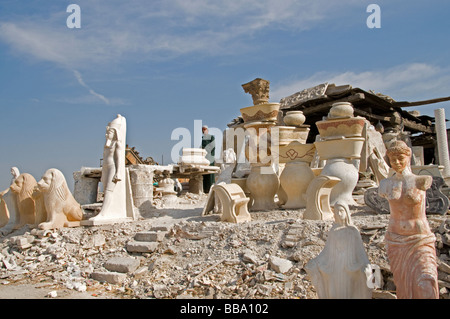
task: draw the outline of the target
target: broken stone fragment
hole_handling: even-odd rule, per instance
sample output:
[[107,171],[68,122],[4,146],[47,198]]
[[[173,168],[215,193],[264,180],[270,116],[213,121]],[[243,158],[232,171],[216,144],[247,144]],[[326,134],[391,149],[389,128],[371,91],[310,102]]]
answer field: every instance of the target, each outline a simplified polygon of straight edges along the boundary
[[292,267],[293,266],[292,262],[286,259],[280,258],[275,256],[271,256],[269,260],[270,267],[276,272],[281,273],[285,273],[289,271]]
[[105,265],[103,266],[108,270],[113,272],[128,273],[134,272],[139,266],[141,262],[137,259],[130,257],[113,257],[106,261]]
[[124,282],[127,277],[127,275],[123,273],[113,272],[94,272],[91,274],[91,278],[98,281],[103,282],[107,282],[111,284],[120,284]]
[[167,286],[162,284],[157,284],[153,285],[153,294],[155,298],[159,299],[167,297],[170,295],[170,292]]
[[152,242],[161,242],[164,238],[166,236],[167,232],[161,231],[144,231],[142,232],[136,233],[135,237],[133,238],[137,241]]
[[242,258],[243,262],[247,263],[251,263],[257,265],[259,264],[259,261],[257,256],[251,250],[247,249],[246,249],[243,254]]
[[133,241],[129,241],[126,248],[128,252],[135,252],[144,253],[153,252],[158,248],[159,244],[158,242],[151,242]]
[[438,265],[438,270],[441,271],[446,272],[444,273],[450,274],[450,266],[442,260],[441,259],[437,259]]

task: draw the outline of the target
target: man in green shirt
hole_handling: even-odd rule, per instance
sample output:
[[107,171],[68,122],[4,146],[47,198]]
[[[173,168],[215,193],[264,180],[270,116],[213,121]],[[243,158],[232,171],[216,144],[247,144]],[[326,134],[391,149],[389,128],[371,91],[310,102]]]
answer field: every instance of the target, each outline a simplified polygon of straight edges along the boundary
[[[208,133],[208,126],[203,124],[202,129],[202,134],[203,132],[202,141],[202,149],[205,149],[207,153],[206,155],[206,159],[210,162],[210,166],[213,166],[215,163],[215,140],[214,136]],[[203,176],[203,189],[204,193],[209,193],[209,191],[211,187],[215,182],[215,174],[206,174],[204,175]]]

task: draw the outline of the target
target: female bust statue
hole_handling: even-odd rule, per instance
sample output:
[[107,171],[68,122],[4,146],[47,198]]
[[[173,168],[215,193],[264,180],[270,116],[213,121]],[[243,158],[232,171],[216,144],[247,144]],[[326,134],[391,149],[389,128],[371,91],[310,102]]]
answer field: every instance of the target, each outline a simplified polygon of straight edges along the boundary
[[425,198],[427,189],[431,186],[432,176],[420,176],[412,174],[410,166],[411,150],[404,141],[396,141],[386,152],[391,166],[395,172],[393,176],[381,181],[379,187],[379,195],[389,200],[390,216],[388,228],[385,236],[387,253],[396,288],[397,298],[402,299],[422,299],[439,298],[437,267],[435,247],[435,236],[431,231],[426,216],[426,202]]

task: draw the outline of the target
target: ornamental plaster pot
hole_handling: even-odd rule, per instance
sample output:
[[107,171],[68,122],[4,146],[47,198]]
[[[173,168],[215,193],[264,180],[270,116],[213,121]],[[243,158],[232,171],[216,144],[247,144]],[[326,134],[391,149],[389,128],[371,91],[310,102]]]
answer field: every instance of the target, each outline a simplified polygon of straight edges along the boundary
[[[304,125],[303,127],[287,126],[276,126],[271,128],[271,133],[272,141],[278,145],[283,146],[288,144],[294,141],[298,141],[303,144],[306,142],[310,129],[308,126]],[[278,143],[276,143],[276,135],[278,132]]]
[[277,121],[278,114],[280,106],[280,103],[265,103],[263,104],[253,105],[253,106],[242,108],[240,110],[244,122],[265,121]]
[[320,175],[325,176],[330,176],[339,178],[341,181],[336,184],[332,189],[330,195],[330,204],[332,208],[337,201],[342,201],[350,205],[357,205],[352,196],[352,193],[358,181],[359,177],[359,171],[357,167],[353,164],[352,160],[343,158],[334,158],[327,161]]
[[251,194],[251,198],[253,199],[253,204],[250,210],[253,211],[265,211],[274,209],[277,207],[274,201],[274,198],[279,188],[279,179],[277,175],[273,169],[271,165],[266,165],[252,164],[251,171],[247,179],[246,185]]
[[306,198],[305,194],[308,186],[315,176],[308,163],[300,161],[293,161],[287,163],[280,177],[280,187],[282,187],[287,197],[285,204],[281,206],[286,209],[291,209],[306,208]]
[[298,126],[296,127],[303,125],[306,119],[306,118],[302,111],[288,111],[284,117],[283,118],[284,123],[289,126]]
[[317,127],[321,138],[325,139],[329,139],[341,137],[361,137],[364,126],[366,122],[365,118],[361,117],[352,117],[350,118],[338,119],[334,119],[324,120],[316,122]]
[[316,148],[321,160],[327,160],[335,158],[360,158],[362,149],[366,138],[358,137],[352,138],[345,138],[329,140],[319,141],[313,142]]

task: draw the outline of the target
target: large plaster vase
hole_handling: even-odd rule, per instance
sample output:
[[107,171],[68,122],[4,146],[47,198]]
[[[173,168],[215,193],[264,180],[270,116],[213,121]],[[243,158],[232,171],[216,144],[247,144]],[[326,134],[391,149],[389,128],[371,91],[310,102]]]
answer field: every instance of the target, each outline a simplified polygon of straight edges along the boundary
[[359,175],[358,169],[351,160],[342,158],[335,158],[328,160],[320,175],[327,176],[338,177],[341,181],[336,184],[332,189],[330,195],[330,205],[333,206],[338,201],[342,201],[350,205],[357,205],[352,196],[352,193],[358,181]]
[[265,103],[251,106],[240,109],[241,114],[244,122],[267,121],[276,121],[278,116],[280,105],[279,103]]
[[364,138],[360,137],[355,137],[353,138],[344,138],[328,140],[313,142],[316,148],[321,160],[326,160],[334,158],[354,158],[356,159],[361,157],[361,153],[365,140]]
[[315,176],[308,163],[299,161],[293,161],[287,163],[280,177],[280,183],[286,195],[287,200],[282,207],[286,209],[297,209],[306,207],[306,191],[308,186]]
[[283,119],[284,123],[288,126],[299,126],[303,125],[306,119],[305,116],[302,111],[288,111],[284,117]]
[[362,136],[363,129],[366,122],[365,118],[361,117],[353,117],[349,118],[333,119],[324,120],[316,122],[317,127],[321,138],[326,139],[341,137],[358,137]]
[[253,164],[249,175],[246,182],[247,189],[250,191],[251,196],[253,200],[253,204],[250,211],[262,211],[271,210],[277,207],[276,206],[274,199],[279,187],[279,179],[277,175],[273,169],[271,165],[263,165]]

